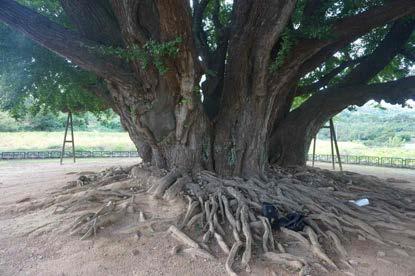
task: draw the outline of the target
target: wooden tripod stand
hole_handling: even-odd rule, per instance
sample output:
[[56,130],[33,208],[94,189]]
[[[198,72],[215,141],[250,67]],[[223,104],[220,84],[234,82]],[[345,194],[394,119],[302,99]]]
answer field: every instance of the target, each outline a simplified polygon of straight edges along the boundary
[[[73,123],[72,114],[69,110],[66,124],[65,131],[62,149],[61,153],[60,164],[62,165],[65,152],[65,149],[66,143],[71,143],[72,145],[73,162],[75,163],[76,162],[75,151],[74,137],[73,128]],[[68,129],[70,126],[71,134],[71,140],[67,140]]]
[[[324,126],[321,128],[328,128],[330,131],[330,141],[331,147],[332,167],[334,171],[335,169],[335,164],[334,147],[336,151],[337,160],[339,164],[339,167],[340,171],[343,171],[342,164],[341,160],[338,145],[334,125],[332,117],[329,121],[329,125],[328,126]],[[316,140],[316,135],[313,139],[313,145],[312,162],[312,166],[314,166],[315,160]]]

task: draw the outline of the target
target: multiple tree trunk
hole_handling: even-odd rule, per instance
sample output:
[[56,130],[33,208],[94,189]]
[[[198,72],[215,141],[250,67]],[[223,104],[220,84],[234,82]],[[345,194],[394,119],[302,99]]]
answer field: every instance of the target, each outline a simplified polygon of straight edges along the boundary
[[[96,86],[94,92],[106,100],[119,115],[144,160],[164,168],[178,167],[187,170],[213,170],[222,175],[238,175],[247,176],[262,173],[270,160],[283,165],[304,165],[309,142],[325,121],[349,105],[359,105],[372,98],[402,99],[414,96],[414,77],[388,83],[367,85],[372,78],[400,53],[413,30],[414,22],[396,21],[406,16],[415,14],[415,7],[412,0],[398,0],[334,21],[330,29],[334,35],[324,39],[303,39],[296,42],[276,71],[269,69],[282,45],[282,34],[290,22],[297,1],[288,0],[240,0],[234,2],[230,23],[225,24],[219,19],[220,1],[194,0],[191,8],[188,0],[116,1],[61,0],[62,6],[76,30],[67,29],[12,0],[0,0],[0,20],[47,48],[100,77],[105,85]],[[365,33],[395,21],[388,35],[371,56],[351,62],[343,67],[355,66],[342,84],[322,90],[318,87],[310,98],[299,108],[290,112],[292,101],[302,88],[297,88],[299,79],[322,63],[329,57]],[[176,57],[163,57],[168,72],[160,72],[152,59],[145,69],[140,60],[125,60],[99,52],[103,46],[119,47],[127,49],[137,46],[143,49],[150,41],[167,42],[179,38],[181,39]],[[212,23],[218,35],[214,47],[209,43],[203,26],[205,9],[213,3]],[[320,1],[309,0],[304,11],[305,16],[313,14],[313,5],[321,5]],[[199,84],[203,75],[207,78],[200,89]],[[202,102],[199,89],[203,96]]]
[[[378,46],[371,54],[352,61],[348,61],[336,68],[318,81],[306,87],[301,87],[296,91],[297,95],[311,92],[312,96],[299,107],[289,113],[273,132],[270,141],[270,154],[272,161],[285,165],[305,163],[305,155],[308,151],[311,140],[328,120],[349,106],[354,105],[360,106],[372,99],[378,101],[385,100],[390,103],[404,103],[405,99],[415,98],[415,77],[408,77],[396,81],[377,84],[366,84],[368,82],[404,50],[404,46],[413,32],[415,21],[399,20],[394,23],[389,32]],[[343,79],[341,83],[333,87],[326,88],[330,80],[346,68],[351,66],[356,66]]]

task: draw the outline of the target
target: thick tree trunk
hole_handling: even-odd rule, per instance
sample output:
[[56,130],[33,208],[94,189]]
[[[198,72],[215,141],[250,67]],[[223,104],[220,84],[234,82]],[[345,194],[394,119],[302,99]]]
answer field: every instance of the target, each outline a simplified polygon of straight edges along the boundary
[[354,105],[360,106],[373,99],[377,101],[384,100],[390,103],[402,103],[407,99],[415,96],[415,86],[414,88],[415,77],[409,77],[396,81],[385,83],[366,85],[357,85],[327,89],[315,94],[298,108],[292,111],[283,119],[277,125],[270,138],[269,147],[270,161],[283,166],[300,165],[305,165],[307,155],[311,140],[328,120],[349,106]]
[[330,118],[328,114],[325,114],[320,120],[313,120],[312,116],[316,114],[304,113],[298,113],[294,116],[289,116],[281,122],[274,132],[270,140],[270,163],[276,163],[282,166],[286,166],[305,165],[308,152],[311,140],[325,122]]
[[[215,1],[212,22],[219,38],[214,48],[209,44],[203,25],[209,1],[193,1],[193,14],[188,0],[114,1],[61,0],[62,6],[76,29],[67,29],[13,0],[0,0],[0,20],[31,38],[36,42],[105,80],[109,91],[103,97],[121,117],[122,124],[126,128],[144,160],[162,168],[170,169],[178,167],[188,171],[206,169],[213,170],[222,175],[261,175],[270,158],[283,165],[304,164],[309,141],[327,119],[349,105],[362,102],[365,98],[360,94],[364,89],[357,86],[352,95],[341,89],[339,98],[331,92],[314,96],[303,106],[291,113],[283,120],[293,96],[291,92],[297,86],[298,80],[340,49],[372,29],[414,13],[415,7],[412,0],[398,0],[332,22],[331,31],[334,35],[326,39],[314,39],[304,38],[293,44],[276,71],[269,69],[283,45],[282,32],[288,25],[297,1],[288,0],[258,1],[250,0],[234,1],[230,21],[226,24],[219,19],[221,1]],[[139,49],[145,52],[145,62],[139,58],[125,59],[97,51],[104,46],[121,47],[120,51]],[[175,55],[164,55],[162,50],[166,43],[179,40]],[[205,102],[201,103],[199,94],[201,75],[214,70],[202,87]],[[163,73],[158,67],[161,59],[168,71]],[[379,87],[371,86],[369,95],[376,94]],[[394,56],[397,47],[392,47],[387,56]],[[406,27],[410,32],[413,26],[396,26],[399,31]],[[305,13],[312,13],[313,5],[307,7]],[[377,67],[385,66],[378,58]],[[148,45],[156,46],[151,50]]]
[[[307,93],[314,92],[313,96],[297,109],[291,112],[282,120],[278,123],[270,141],[270,160],[282,165],[305,165],[306,158],[311,140],[316,134],[325,122],[348,106],[353,105],[360,105],[373,98],[378,99],[387,99],[391,102],[395,102],[403,92],[407,99],[412,93],[406,84],[411,83],[411,79],[402,80],[394,85],[388,84],[380,84],[376,86],[364,86],[369,81],[390,62],[400,52],[412,33],[415,25],[415,21],[397,20],[383,40],[371,54],[362,58],[346,62],[326,75],[317,82],[303,88],[303,92]],[[353,64],[358,64],[342,81],[337,87],[318,91],[323,87],[327,85],[338,73]],[[398,86],[401,91],[392,93]],[[300,90],[295,93],[303,94]]]
[[214,144],[214,163],[216,172],[223,175],[247,175],[260,174],[263,170],[267,160],[266,137],[267,131],[266,126],[259,121],[259,118],[263,118],[264,114],[264,109],[259,106],[257,110],[248,100],[245,108],[231,108],[221,115],[221,121],[216,125],[216,129]]
[[[210,147],[211,143],[209,134],[209,126],[207,118],[203,112],[201,106],[197,105],[190,111],[187,103],[179,103],[175,107],[167,98],[165,102],[157,101],[153,102],[153,108],[141,113],[135,97],[136,92],[115,86],[110,84],[109,89],[115,103],[115,111],[120,115],[121,121],[137,148],[141,157],[144,162],[149,162],[158,167],[167,169],[178,168],[189,170],[212,169],[211,160]],[[163,93],[168,92],[168,89],[164,89]]]
[[[215,128],[214,151],[214,163],[216,172],[223,175],[241,175],[245,176],[262,174],[268,159],[267,142],[276,95],[282,91],[275,90],[271,91],[268,85],[271,76],[269,66],[272,59],[271,52],[290,17],[295,7],[295,1],[278,0],[280,1],[241,1],[237,3],[234,12],[234,22],[232,26],[232,34],[229,40],[229,47],[221,103]],[[285,79],[281,78],[281,83],[287,83]]]

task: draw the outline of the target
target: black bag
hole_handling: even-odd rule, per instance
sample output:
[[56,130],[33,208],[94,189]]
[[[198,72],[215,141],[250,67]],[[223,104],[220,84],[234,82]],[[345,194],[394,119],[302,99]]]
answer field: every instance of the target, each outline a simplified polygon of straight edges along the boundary
[[263,202],[262,205],[262,211],[261,209],[262,216],[266,217],[269,221],[272,229],[278,229],[278,212],[275,206],[270,203],[266,202]]
[[267,202],[263,202],[261,211],[262,215],[268,219],[270,223],[272,229],[275,230],[279,229],[280,227],[284,227],[294,231],[302,231],[305,225],[304,220],[304,215],[300,213],[289,213],[286,217],[278,218],[278,211],[273,204]]
[[305,226],[303,214],[297,213],[290,213],[284,218],[280,218],[278,222],[279,227],[284,227],[294,231],[302,231]]

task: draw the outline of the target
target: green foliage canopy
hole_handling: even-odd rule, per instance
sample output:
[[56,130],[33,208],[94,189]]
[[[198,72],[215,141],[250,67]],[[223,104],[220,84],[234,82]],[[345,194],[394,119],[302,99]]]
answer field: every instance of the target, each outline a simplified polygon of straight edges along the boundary
[[[37,45],[22,35],[13,31],[4,25],[0,24],[0,108],[9,111],[16,117],[20,117],[29,112],[35,114],[39,112],[70,110],[75,111],[86,110],[94,112],[99,112],[106,108],[106,104],[87,89],[99,81],[96,76],[81,69],[67,60]],[[282,65],[299,38],[318,39],[325,39],[331,36],[331,23],[341,18],[360,13],[372,7],[384,4],[384,0],[324,0],[318,10],[313,12],[311,16],[306,14],[307,0],[299,0],[291,20],[284,32],[275,55],[274,61],[271,65],[270,70],[277,70]],[[317,68],[303,77],[299,82],[299,86],[305,86],[316,82],[342,63],[363,57],[371,53],[379,44],[390,29],[390,24],[375,29],[361,37],[329,58]],[[126,60],[139,59],[145,68],[150,61],[155,65],[160,72],[168,70],[162,60],[162,56],[174,56],[181,38],[168,42],[162,43],[151,41],[142,49],[134,48],[123,49],[118,47],[103,47],[99,50],[106,54],[120,57]],[[220,36],[215,25],[228,26],[232,16],[232,1],[219,0],[221,1],[209,1],[202,17],[209,47],[212,52],[217,48]],[[19,2],[34,9],[58,23],[68,28],[72,27],[58,0],[38,0],[34,1],[20,0]],[[373,78],[372,83],[395,80],[409,75],[415,63],[402,55],[397,55],[391,63]],[[352,70],[354,66],[349,66],[331,79],[328,85],[333,86],[340,82],[345,75]],[[296,98],[293,103],[294,108],[302,104],[310,95],[306,94]],[[415,33],[406,47],[411,51],[415,51]]]
[[[22,118],[28,113],[32,114],[63,111],[70,110],[74,112],[85,111],[99,112],[106,108],[105,103],[90,92],[87,88],[97,82],[96,76],[81,69],[67,60],[36,44],[21,34],[14,31],[0,23],[0,109],[7,110],[16,118]],[[71,27],[58,1],[36,0],[38,1],[20,1],[21,3],[31,7],[55,21],[69,27]]]

